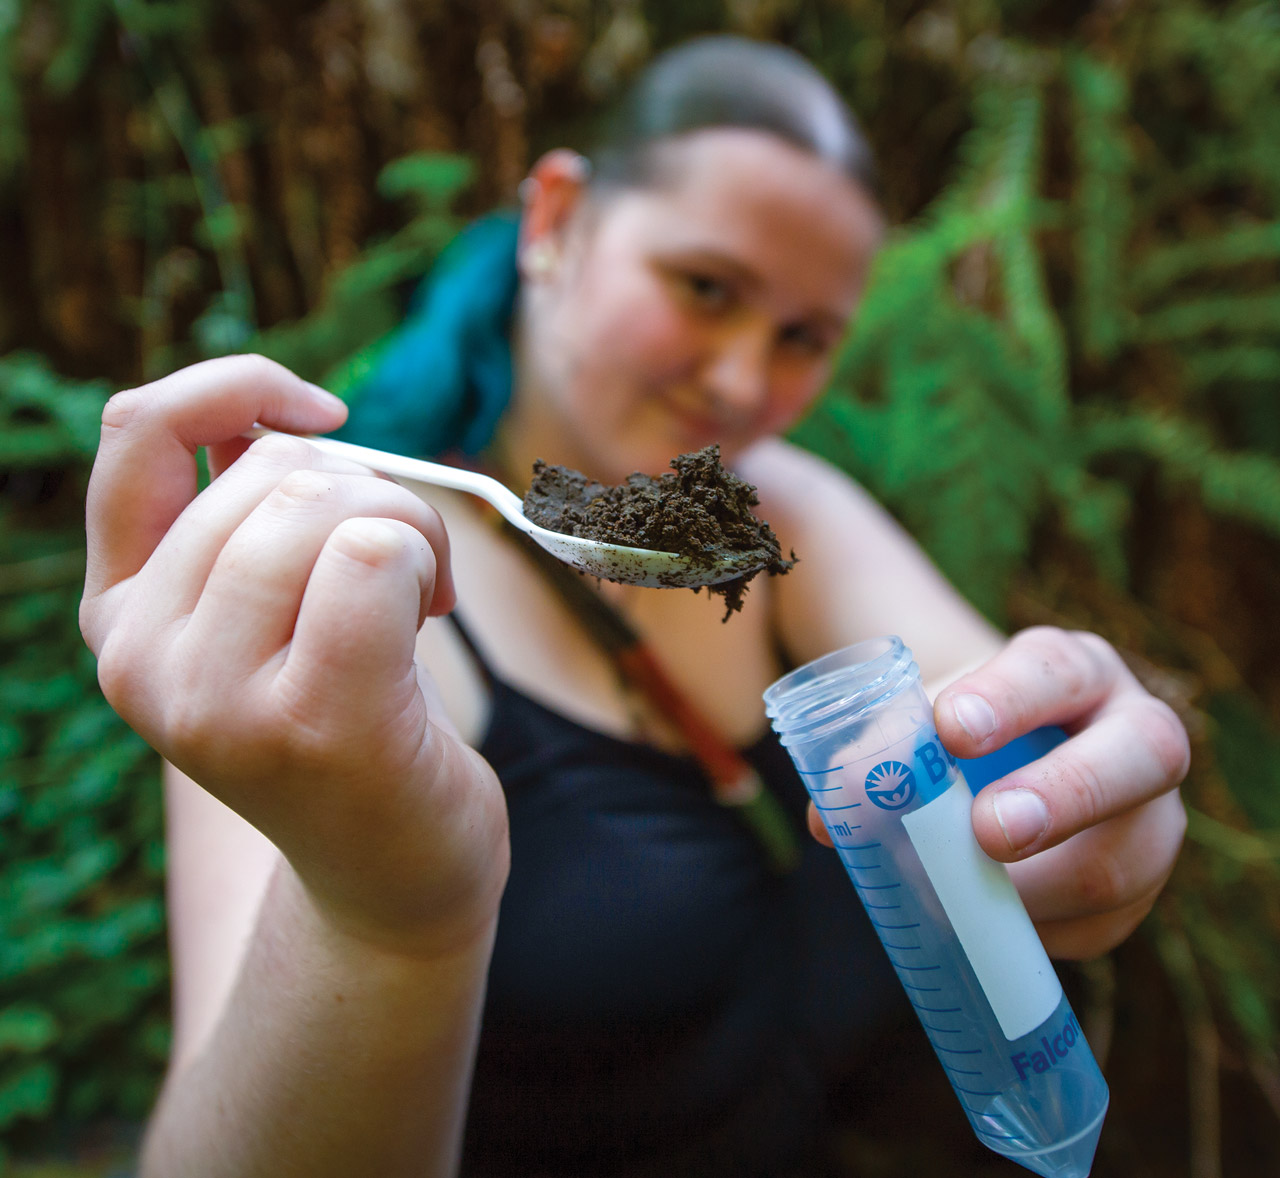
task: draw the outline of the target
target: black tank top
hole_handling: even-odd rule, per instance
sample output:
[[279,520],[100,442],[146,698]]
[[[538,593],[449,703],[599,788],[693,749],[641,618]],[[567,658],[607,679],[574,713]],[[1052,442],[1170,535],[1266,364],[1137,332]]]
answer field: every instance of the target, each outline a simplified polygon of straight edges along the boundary
[[785,878],[771,873],[749,831],[713,798],[697,761],[588,729],[517,691],[492,674],[477,651],[492,692],[489,727],[480,749],[503,783],[510,815],[512,868],[501,909],[472,1093],[462,1172],[465,1176],[757,1175],[816,1174],[823,1141],[828,1084],[853,1066],[880,1024],[908,1016],[909,1008],[836,855],[803,833],[807,795],[785,751],[770,732],[744,752],[802,831],[803,862]]

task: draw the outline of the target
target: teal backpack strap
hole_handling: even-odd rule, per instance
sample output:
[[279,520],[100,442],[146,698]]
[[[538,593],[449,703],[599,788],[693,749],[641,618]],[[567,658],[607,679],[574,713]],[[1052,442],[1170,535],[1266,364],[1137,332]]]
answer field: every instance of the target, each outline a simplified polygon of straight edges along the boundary
[[435,455],[451,449],[478,454],[487,444],[511,397],[513,380],[510,335],[518,287],[516,262],[518,216],[505,212],[479,219],[454,239],[415,294],[404,322],[375,347],[370,370],[349,389],[350,419],[335,436],[361,445],[413,455]]

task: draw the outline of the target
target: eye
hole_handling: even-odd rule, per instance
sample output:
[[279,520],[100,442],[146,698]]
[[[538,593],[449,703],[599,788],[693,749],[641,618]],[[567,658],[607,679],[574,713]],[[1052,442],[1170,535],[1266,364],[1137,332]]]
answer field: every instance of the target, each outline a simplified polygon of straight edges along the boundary
[[689,301],[702,310],[715,311],[721,310],[728,306],[732,297],[732,293],[727,283],[709,274],[695,271],[686,271],[677,274],[677,280],[685,296]]
[[810,357],[821,357],[826,355],[834,345],[834,339],[828,331],[802,323],[788,325],[782,328],[779,334],[779,342],[785,347]]

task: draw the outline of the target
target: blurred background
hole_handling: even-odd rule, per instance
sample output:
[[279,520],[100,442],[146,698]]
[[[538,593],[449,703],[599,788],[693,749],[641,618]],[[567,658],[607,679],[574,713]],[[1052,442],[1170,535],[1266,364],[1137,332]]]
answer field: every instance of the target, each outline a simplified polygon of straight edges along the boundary
[[[1109,957],[1064,971],[1114,1095],[1094,1175],[1161,1178],[1280,1174],[1280,413],[1280,14],[1275,2],[950,0],[0,0],[0,1127],[0,1172],[48,1178],[128,1173],[130,1143],[156,1089],[168,1044],[162,826],[156,759],[103,703],[74,621],[83,567],[83,494],[106,396],[203,356],[257,349],[340,391],[360,369],[364,350],[395,323],[412,285],[467,216],[507,202],[538,151],[582,142],[588,122],[651,53],[695,32],[732,30],[791,44],[815,60],[860,112],[878,155],[893,232],[829,393],[795,437],[851,470],[901,518],[969,597],[1006,628],[1045,622],[1096,629],[1117,644],[1149,687],[1176,706],[1194,737],[1187,844],[1174,879],[1140,932]],[[891,1116],[882,1134],[849,1128],[850,1175],[1023,1173],[977,1151],[939,1071],[940,1146]]]

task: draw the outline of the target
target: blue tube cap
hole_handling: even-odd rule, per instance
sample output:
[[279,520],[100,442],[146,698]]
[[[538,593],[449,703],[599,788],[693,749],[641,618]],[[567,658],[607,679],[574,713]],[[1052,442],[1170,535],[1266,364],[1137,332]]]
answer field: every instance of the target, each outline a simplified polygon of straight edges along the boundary
[[1039,758],[1067,739],[1066,731],[1057,726],[1044,726],[1010,741],[1000,749],[978,758],[969,759],[957,758],[960,769],[975,796],[987,784]]

